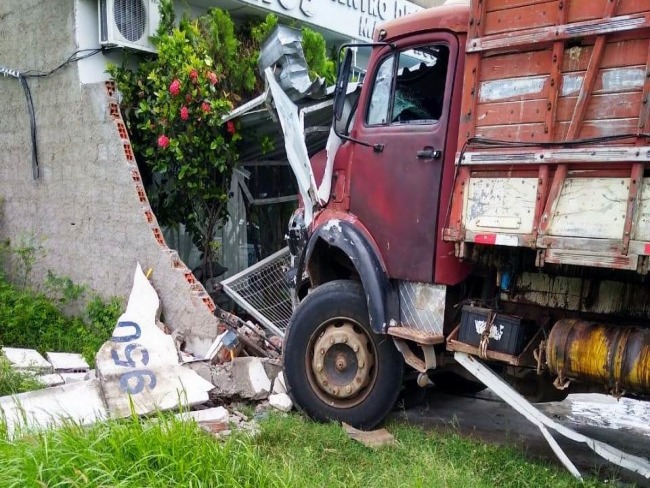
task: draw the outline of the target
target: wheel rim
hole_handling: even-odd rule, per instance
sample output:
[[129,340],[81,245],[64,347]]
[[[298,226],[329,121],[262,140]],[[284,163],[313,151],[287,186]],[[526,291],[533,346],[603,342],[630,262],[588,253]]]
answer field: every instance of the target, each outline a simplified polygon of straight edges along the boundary
[[375,346],[371,338],[363,327],[349,318],[338,318],[329,320],[318,327],[310,340],[305,363],[308,378],[313,390],[321,400],[336,408],[350,408],[362,402],[372,390],[377,377],[377,369],[375,364],[376,352]]

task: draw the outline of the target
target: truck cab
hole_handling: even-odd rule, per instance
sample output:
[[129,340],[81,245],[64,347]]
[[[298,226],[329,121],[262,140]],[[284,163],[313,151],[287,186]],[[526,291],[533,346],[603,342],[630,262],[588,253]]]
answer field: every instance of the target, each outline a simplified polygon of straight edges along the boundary
[[[287,333],[285,370],[300,372],[287,381],[299,406],[318,419],[337,419],[366,428],[376,424],[390,411],[402,386],[405,362],[392,337],[426,370],[425,354],[406,344],[416,338],[425,348],[429,361],[435,361],[435,349],[444,343],[444,312],[448,285],[456,285],[467,278],[472,267],[454,257],[454,245],[442,241],[442,230],[453,184],[464,67],[464,48],[469,16],[468,6],[457,5],[426,10],[388,23],[377,30],[371,57],[360,94],[351,109],[339,123],[344,140],[334,159],[331,193],[326,204],[317,210],[307,232],[290,229],[300,277],[297,292],[302,302]],[[305,316],[320,323],[306,326]]]
[[[540,86],[544,96],[555,96],[549,108],[563,96],[553,79],[563,79],[560,67],[534,81],[510,79],[498,85],[509,103],[491,106],[491,136],[503,131],[503,140],[492,137],[481,156],[483,166],[464,166],[465,157],[480,129],[479,92],[484,88],[476,38],[486,35],[485,26],[509,14],[507,3],[489,0],[431,8],[381,25],[375,33],[369,65],[360,93],[347,114],[337,107],[333,123],[342,142],[331,162],[331,189],[306,224],[298,212],[289,228],[290,249],[296,263],[296,307],[285,337],[284,365],[288,389],[295,403],[314,419],[343,421],[360,428],[372,428],[390,412],[407,376],[426,386],[432,380],[439,388],[470,392],[483,388],[453,363],[452,352],[459,351],[479,356],[533,400],[554,400],[564,397],[573,387],[606,389],[616,395],[650,393],[650,288],[641,255],[638,268],[617,269],[606,260],[575,261],[579,252],[541,249],[546,243],[587,242],[581,239],[536,241],[538,221],[527,230],[534,237],[514,238],[497,227],[509,219],[480,213],[499,213],[504,197],[492,191],[503,187],[518,201],[531,201],[534,209],[514,209],[537,219],[563,190],[546,183],[565,174],[589,175],[579,158],[577,170],[544,164],[543,158],[567,154],[565,143],[595,155],[594,144],[609,144],[613,139],[585,139],[550,141],[531,157],[536,166],[520,164],[521,146],[534,147],[540,134],[528,134],[525,142],[505,139],[523,132],[514,104],[528,104],[521,87]],[[578,34],[594,24],[592,37],[548,39],[545,44],[533,42],[525,29],[538,29],[530,25],[512,27],[526,41],[510,47],[508,31],[481,38],[482,46],[499,45],[494,59],[516,53],[539,69],[538,56],[557,61],[559,50],[584,42],[593,53],[613,27],[598,27],[616,12],[606,11],[601,19],[582,21]],[[465,230],[469,213],[494,227],[494,240]],[[609,176],[633,169],[628,184],[630,188],[645,174],[645,163],[622,162]],[[345,92],[349,75],[343,63],[339,73],[337,102]],[[528,14],[513,18],[530,23],[539,4],[521,1]],[[494,67],[493,77],[520,67]],[[568,17],[558,16],[557,25],[562,27],[577,10],[569,10]],[[589,84],[583,83],[579,97],[591,97]],[[599,59],[593,54],[588,70],[598,70]],[[612,184],[602,179],[592,180],[594,187]],[[316,157],[313,164],[322,169],[325,157]],[[634,144],[644,148],[645,140],[638,134]],[[567,263],[551,256],[569,256]],[[648,222],[638,217],[642,231]]]

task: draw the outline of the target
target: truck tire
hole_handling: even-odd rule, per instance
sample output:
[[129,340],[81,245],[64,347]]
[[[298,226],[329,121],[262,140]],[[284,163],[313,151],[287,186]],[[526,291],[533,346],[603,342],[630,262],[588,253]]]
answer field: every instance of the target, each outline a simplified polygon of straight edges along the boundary
[[402,357],[389,338],[374,334],[370,328],[366,300],[362,286],[354,281],[340,280],[324,284],[309,293],[296,309],[286,332],[284,348],[284,371],[288,393],[296,406],[315,420],[344,422],[360,429],[371,429],[382,421],[393,408],[401,388],[404,367]]

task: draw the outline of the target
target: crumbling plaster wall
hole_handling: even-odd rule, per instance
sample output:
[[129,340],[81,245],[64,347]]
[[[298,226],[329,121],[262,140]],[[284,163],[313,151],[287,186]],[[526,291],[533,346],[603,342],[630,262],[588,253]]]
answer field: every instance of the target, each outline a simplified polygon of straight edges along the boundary
[[[82,284],[103,296],[126,296],[131,287],[136,261],[145,269],[153,268],[152,283],[160,295],[164,320],[171,328],[185,333],[190,351],[201,356],[216,334],[216,320],[211,312],[213,304],[201,285],[193,282],[193,276],[165,245],[140,184],[138,171],[112,94],[111,86],[104,83],[81,85],[76,65],[69,65],[51,76],[29,80],[35,105],[40,174],[40,179],[33,180],[30,141],[30,128],[25,97],[18,79],[0,76],[0,196],[4,201],[0,224],[0,239],[9,238],[14,243],[33,238],[42,248],[32,274],[34,282],[41,281],[48,270]],[[60,64],[78,48],[75,39],[75,0],[1,0],[0,5],[0,66],[18,70],[48,70]]]

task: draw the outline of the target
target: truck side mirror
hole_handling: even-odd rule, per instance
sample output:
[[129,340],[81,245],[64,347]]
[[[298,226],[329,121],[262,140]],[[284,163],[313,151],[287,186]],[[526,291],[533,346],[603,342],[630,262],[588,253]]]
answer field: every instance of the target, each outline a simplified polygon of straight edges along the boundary
[[345,103],[348,84],[350,76],[352,61],[352,50],[348,48],[346,51],[343,63],[339,64],[339,67],[335,91],[334,110],[334,116],[336,121],[340,121],[341,119]]

